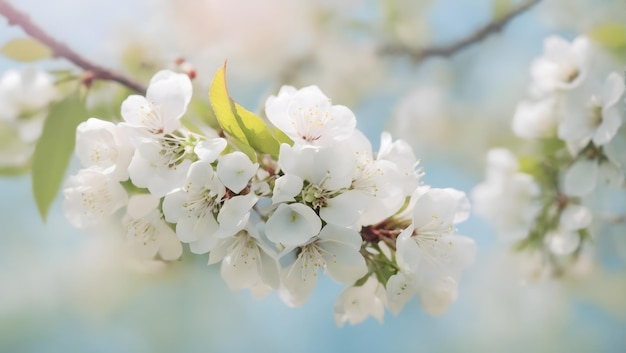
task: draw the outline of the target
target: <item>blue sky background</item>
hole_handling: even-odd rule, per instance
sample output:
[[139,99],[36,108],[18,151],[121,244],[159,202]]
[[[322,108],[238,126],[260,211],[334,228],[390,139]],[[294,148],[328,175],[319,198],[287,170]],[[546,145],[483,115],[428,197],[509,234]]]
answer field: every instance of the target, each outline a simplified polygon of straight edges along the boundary
[[[29,176],[0,178],[0,352],[340,352],[540,352],[622,352],[626,344],[626,299],[612,301],[597,293],[607,291],[625,292],[623,259],[611,270],[581,284],[550,281],[519,286],[506,267],[496,269],[504,249],[484,222],[474,217],[459,226],[460,232],[475,238],[479,248],[476,264],[462,277],[459,299],[442,317],[432,317],[421,310],[415,299],[397,316],[386,313],[384,325],[371,319],[359,325],[337,328],[333,319],[333,303],[343,288],[324,276],[304,308],[287,308],[274,293],[259,301],[246,292],[230,293],[215,266],[207,267],[204,258],[188,258],[162,274],[136,274],[94,266],[93,276],[80,268],[90,260],[87,251],[99,243],[71,227],[63,217],[60,198],[54,203],[47,223],[41,222],[31,193]],[[549,27],[536,8],[513,21],[503,32],[447,61],[437,59],[415,68],[399,59],[391,74],[412,76],[410,83],[395,78],[352,108],[359,118],[359,126],[374,142],[388,124],[387,120],[404,91],[423,83],[433,82],[437,68],[445,64],[458,76],[447,88],[455,104],[489,100],[502,109],[501,120],[491,121],[475,117],[487,129],[507,126],[512,103],[523,95],[529,61],[541,52],[543,37],[555,32],[572,38],[576,29]],[[106,44],[122,31],[131,31],[155,8],[140,0],[123,2],[62,0],[53,5],[35,0],[23,0],[13,3],[32,14],[34,21],[93,60],[117,68],[117,53]],[[427,174],[424,182],[440,187],[454,187],[467,192],[482,179],[481,156],[470,158],[450,147],[421,151]],[[440,0],[425,17],[435,34],[435,43],[456,39],[491,18],[491,1]],[[241,89],[238,96],[243,105],[253,107],[259,100],[258,91]],[[0,44],[22,34],[0,19]],[[362,17],[376,16],[376,3],[369,1],[362,11]],[[20,65],[0,57],[0,71]],[[598,292],[581,287],[598,285]],[[615,256],[608,245],[607,256]]]

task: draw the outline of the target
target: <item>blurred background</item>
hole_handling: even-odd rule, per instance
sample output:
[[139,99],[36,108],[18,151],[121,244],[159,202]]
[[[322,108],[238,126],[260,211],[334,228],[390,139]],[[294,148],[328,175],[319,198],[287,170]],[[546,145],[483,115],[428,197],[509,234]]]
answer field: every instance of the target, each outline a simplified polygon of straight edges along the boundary
[[[65,221],[58,197],[45,223],[40,220],[32,194],[29,176],[0,177],[0,352],[352,352],[504,352],[626,352],[626,234],[623,227],[597,235],[594,258],[580,270],[580,276],[535,281],[524,280],[523,269],[531,261],[510,253],[484,221],[474,217],[459,226],[460,232],[475,239],[480,249],[475,264],[463,275],[458,301],[441,317],[428,316],[414,299],[397,317],[387,313],[383,325],[372,319],[356,326],[335,327],[332,306],[343,287],[324,277],[304,308],[288,308],[274,293],[258,301],[247,292],[230,293],[216,266],[206,266],[207,256],[189,256],[169,267],[138,267],[124,259],[112,238],[84,235]],[[622,0],[544,0],[512,19],[501,31],[448,58],[412,59],[410,51],[455,42],[520,5],[524,1],[494,0],[351,0],[343,1],[235,0],[195,0],[59,1],[21,0],[11,2],[53,35],[93,61],[121,71],[146,82],[158,69],[172,67],[176,58],[183,57],[198,70],[194,95],[205,97],[214,72],[228,59],[230,94],[246,108],[261,111],[264,100],[286,82],[298,87],[316,83],[335,103],[349,106],[357,114],[358,126],[376,145],[383,129],[411,143],[426,170],[425,183],[438,187],[453,187],[468,192],[483,179],[485,151],[496,146],[514,148],[520,144],[509,129],[516,104],[525,96],[530,62],[542,52],[543,39],[552,33],[571,39],[580,34],[588,34],[604,24],[626,23],[626,2]],[[2,18],[0,22],[0,44],[25,34]],[[607,70],[624,70],[626,57],[606,59]],[[0,72],[23,65],[0,57]],[[47,69],[72,67],[61,59],[42,64]]]

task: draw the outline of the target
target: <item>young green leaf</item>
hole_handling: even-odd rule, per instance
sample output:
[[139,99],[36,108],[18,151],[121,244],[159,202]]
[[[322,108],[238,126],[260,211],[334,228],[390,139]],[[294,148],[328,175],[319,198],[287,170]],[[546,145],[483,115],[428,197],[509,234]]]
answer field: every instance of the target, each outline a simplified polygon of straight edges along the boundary
[[277,158],[279,153],[280,145],[269,129],[266,123],[258,116],[236,103],[234,103],[235,111],[235,115],[239,123],[251,146],[256,150],[262,153],[270,154],[272,157]]
[[50,58],[53,56],[52,50],[48,47],[36,40],[31,38],[16,38],[5,44],[0,51],[6,57],[13,60],[23,62],[30,62]]
[[216,72],[210,88],[209,95],[211,105],[219,123],[223,130],[232,137],[248,145],[249,143],[236,117],[231,104],[231,100],[228,94],[225,77],[226,64]]
[[605,23],[595,27],[591,30],[590,37],[598,43],[603,46],[610,49],[617,49],[626,47],[626,26],[621,23]]
[[[244,145],[251,147],[252,151],[269,154],[277,159],[280,145],[279,141],[275,138],[265,121],[255,114],[249,111],[231,99],[228,93],[225,75],[226,66],[224,65],[215,75],[209,93],[210,101],[218,121],[223,130],[231,137],[231,140],[238,140],[237,147]],[[251,159],[256,160],[256,156],[252,157],[245,147],[243,152],[247,154]]]
[[88,118],[88,114],[78,92],[58,102],[52,104],[47,118],[44,125],[42,134],[36,145],[32,163],[32,184],[34,197],[41,216],[45,221],[49,209],[56,196],[61,184],[75,146],[75,133],[77,125]]

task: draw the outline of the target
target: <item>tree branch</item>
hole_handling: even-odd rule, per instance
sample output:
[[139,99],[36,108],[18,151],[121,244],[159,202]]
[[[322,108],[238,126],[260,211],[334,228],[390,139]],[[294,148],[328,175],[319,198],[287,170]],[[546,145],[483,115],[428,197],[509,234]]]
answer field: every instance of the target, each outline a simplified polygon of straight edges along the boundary
[[77,53],[66,45],[47,34],[43,29],[31,21],[30,17],[26,14],[16,9],[6,1],[0,0],[0,14],[7,18],[9,24],[21,27],[26,33],[51,49],[55,57],[64,58],[91,74],[91,79],[114,81],[135,91],[142,94],[146,93],[146,88],[141,84],[121,74],[107,69],[91,62]]
[[456,42],[446,45],[438,47],[430,47],[419,49],[414,49],[401,45],[393,45],[387,46],[381,49],[381,53],[391,55],[408,55],[415,64],[431,57],[450,57],[472,45],[477,43],[484,39],[490,35],[500,31],[513,19],[539,2],[541,0],[529,0],[524,3],[504,16],[479,28],[468,36]]

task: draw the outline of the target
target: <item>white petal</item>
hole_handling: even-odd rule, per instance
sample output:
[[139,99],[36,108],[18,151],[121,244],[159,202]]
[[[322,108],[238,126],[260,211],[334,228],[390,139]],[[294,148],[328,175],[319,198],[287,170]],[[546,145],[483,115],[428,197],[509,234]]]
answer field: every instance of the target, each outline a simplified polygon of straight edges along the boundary
[[215,241],[210,239],[214,238],[219,226],[212,214],[207,214],[201,217],[196,217],[189,215],[181,217],[176,226],[176,233],[180,241],[187,243],[198,242],[205,239],[205,242],[195,244],[193,248],[199,249],[201,244],[207,242],[211,244],[215,244]]
[[604,89],[601,98],[607,108],[616,104],[624,93],[626,89],[623,77],[616,72],[611,72],[607,78],[604,85]]
[[218,221],[220,225],[220,229],[215,235],[216,237],[223,238],[233,235],[244,228],[248,224],[249,214],[250,211],[258,199],[255,194],[246,194],[248,195],[236,196],[225,201],[218,215]]
[[453,302],[456,301],[458,294],[458,285],[455,279],[451,277],[445,277],[434,283],[419,290],[419,297],[422,308],[431,315],[438,316],[442,315]]
[[579,159],[570,166],[566,172],[564,180],[564,191],[567,195],[574,196],[584,196],[592,192],[596,185],[596,181],[598,172],[598,164],[595,160]]
[[353,286],[345,288],[336,301],[334,307],[334,315],[336,324],[341,328],[346,321],[353,325],[364,321],[370,316],[372,316],[382,323],[384,314],[384,310],[386,303],[386,293],[384,288],[374,276],[370,276],[362,286],[356,287]]
[[612,140],[615,136],[618,130],[622,124],[622,118],[619,111],[613,107],[608,109],[603,109],[602,114],[602,123],[597,128],[594,133],[593,138],[593,142],[598,146],[606,144]]
[[215,138],[213,139],[199,142],[194,148],[194,152],[197,154],[200,159],[209,163],[213,163],[227,146],[227,141],[222,138]]
[[556,104],[554,99],[544,99],[537,101],[524,101],[518,104],[513,118],[512,125],[513,132],[519,137],[527,139],[544,138],[554,136],[556,131],[558,120],[558,113]]
[[167,225],[163,224],[163,228],[161,230],[158,238],[159,248],[158,253],[162,259],[168,261],[172,261],[178,259],[182,254],[182,246],[175,234]]
[[232,237],[228,238],[219,240],[216,246],[211,250],[209,254],[208,265],[211,265],[220,262],[227,254],[229,250],[233,245],[236,241],[236,237]]
[[280,278],[278,266],[276,259],[263,250],[260,252],[261,256],[260,271],[263,282],[272,288],[277,289],[280,283]]
[[157,208],[159,204],[160,199],[150,194],[137,194],[130,197],[127,208],[127,214],[136,219],[141,218],[145,216],[149,213]]
[[179,221],[183,216],[187,216],[186,210],[183,205],[188,199],[187,193],[181,190],[179,190],[166,195],[163,200],[162,208],[166,222],[175,223]]
[[146,99],[154,104],[160,115],[163,120],[164,128],[164,133],[169,133],[177,129],[179,124],[178,120],[185,112],[192,96],[192,85],[189,77],[185,74],[179,74],[171,71],[164,70],[159,72],[152,78],[146,94]]
[[277,243],[281,243],[288,246],[293,245],[301,245],[305,243],[310,239],[318,234],[321,228],[321,220],[313,210],[305,205],[297,203],[293,204],[280,204],[276,210],[268,220],[266,224],[265,231],[268,239],[273,242]]
[[326,271],[331,278],[338,282],[346,284],[351,284],[363,277],[367,273],[368,269],[363,256],[356,250],[351,247],[341,243],[333,242],[324,242],[319,245],[324,251],[323,255],[326,263]]
[[588,208],[581,205],[569,204],[562,212],[560,218],[559,225],[560,229],[572,231],[586,228],[590,225],[592,220],[592,216],[591,212]]
[[157,254],[159,250],[159,244],[155,241],[152,241],[143,243],[139,242],[131,242],[131,246],[136,254],[143,259],[153,259]]
[[362,243],[362,239],[358,231],[351,229],[330,224],[327,224],[320,232],[318,236],[319,238],[319,243],[329,242],[333,242],[340,243],[346,245],[354,250],[359,251]]
[[347,227],[355,225],[367,206],[368,199],[360,192],[356,190],[349,190],[328,200],[326,205],[320,209],[320,217],[328,223],[340,226]]
[[142,188],[148,188],[151,193],[157,197],[161,197],[184,184],[191,161],[186,159],[176,166],[170,167],[159,161],[161,148],[158,142],[154,141],[141,143],[136,150],[130,163],[128,169],[131,180],[135,186]]
[[415,204],[413,214],[414,223],[416,228],[431,231],[437,231],[441,234],[450,232],[454,223],[464,220],[467,216],[469,211],[469,203],[464,193],[453,189],[444,189],[432,188],[420,197]]
[[607,185],[612,185],[617,187],[621,187],[624,181],[625,177],[624,171],[619,167],[612,162],[608,161],[604,161],[599,164],[598,175],[598,181]]
[[293,147],[283,143],[280,147],[279,158],[278,163],[280,167],[285,173],[285,174],[297,176],[304,180],[311,180],[314,163],[315,150],[311,148],[305,148],[294,146]]
[[241,152],[237,151],[220,157],[218,163],[216,171],[218,176],[224,185],[237,194],[245,188],[250,180],[255,174],[259,166],[257,162],[253,164],[247,156]]
[[402,272],[400,272],[390,277],[386,284],[386,288],[388,305],[389,310],[395,315],[399,313],[407,302],[410,301],[417,292],[417,288],[414,282],[410,277],[410,276]]
[[63,206],[65,216],[72,225],[82,229],[88,229],[93,227],[97,227],[107,222],[114,213],[122,207],[126,205],[128,201],[128,195],[122,186],[117,182],[110,179],[107,175],[87,169],[83,169],[76,175],[69,178],[65,185],[63,192],[64,199]]
[[295,201],[294,197],[302,191],[303,184],[303,180],[299,177],[295,175],[290,174],[286,174],[276,179],[273,191],[272,199],[272,203],[289,202]]
[[576,232],[563,230],[556,230],[547,233],[544,240],[550,251],[557,255],[568,255],[574,252],[578,247],[580,243],[580,236]]
[[231,290],[238,290],[251,287],[256,283],[260,281],[260,276],[258,266],[260,259],[260,255],[258,247],[252,242],[252,245],[248,241],[249,237],[244,235],[236,241],[232,251],[223,258],[221,268],[221,274]]
[[[200,236],[198,240],[189,243],[190,251],[195,254],[204,254],[208,252],[212,251],[217,244],[219,239],[214,236],[210,233],[205,233]],[[207,224],[210,223],[210,219],[207,217]]]
[[[283,301],[288,305],[297,307],[303,305],[316,286],[317,282],[317,275],[319,268],[305,261],[305,256],[296,256],[293,263],[283,270],[281,274],[281,282],[283,286],[280,289],[279,293]],[[295,252],[292,252],[291,256],[295,256]]]
[[132,126],[144,126],[145,114],[144,110],[151,105],[145,97],[138,95],[131,95],[125,99],[122,103],[121,108],[121,114],[124,120]]

